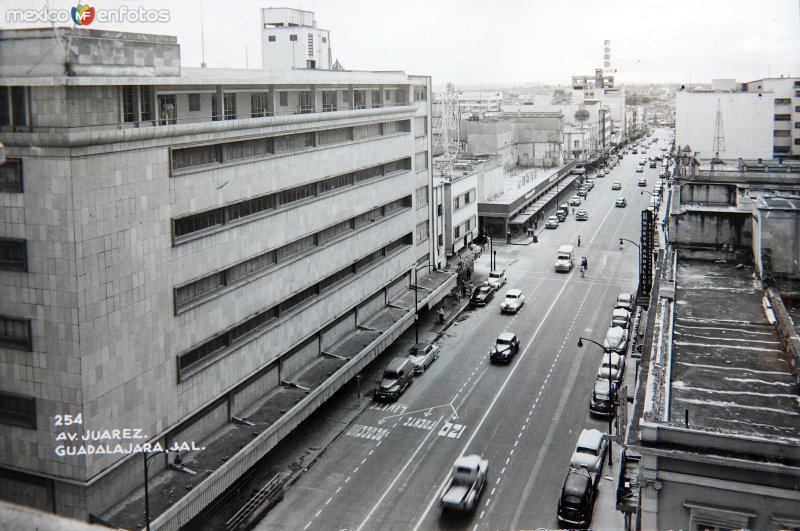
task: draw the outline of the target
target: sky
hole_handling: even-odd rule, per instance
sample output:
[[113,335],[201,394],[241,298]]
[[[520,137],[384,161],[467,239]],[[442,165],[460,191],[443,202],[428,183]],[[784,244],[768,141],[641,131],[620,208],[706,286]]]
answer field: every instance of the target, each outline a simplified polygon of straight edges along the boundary
[[[719,78],[731,78],[741,82],[765,77],[800,76],[800,0],[672,0],[668,2],[641,0],[280,0],[273,4],[267,0],[81,0],[97,10],[117,8],[167,10],[169,22],[103,23],[96,20],[88,28],[177,35],[183,66],[199,66],[203,57],[201,42],[201,5],[203,18],[205,61],[209,67],[259,68],[261,63],[260,7],[290,7],[314,11],[318,27],[330,30],[332,54],[348,70],[401,70],[411,74],[432,75],[434,87],[450,82],[458,86],[509,86],[527,83],[570,84],[572,75],[593,75],[596,68],[603,68],[603,40],[610,40],[611,64],[618,84],[657,83],[706,83]],[[70,9],[79,3],[60,0],[0,0],[0,27],[42,27],[42,23],[8,23],[8,9]]]

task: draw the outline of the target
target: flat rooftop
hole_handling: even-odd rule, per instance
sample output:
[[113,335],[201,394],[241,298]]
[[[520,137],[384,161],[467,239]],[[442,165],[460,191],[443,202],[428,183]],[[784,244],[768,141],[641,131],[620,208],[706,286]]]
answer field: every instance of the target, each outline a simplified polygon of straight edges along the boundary
[[558,174],[560,167],[552,168],[515,168],[515,170],[509,173],[504,173],[503,178],[503,192],[480,203],[491,204],[508,205],[513,203],[522,196],[532,191],[541,183],[554,177]]
[[763,290],[754,279],[752,267],[680,259],[677,268],[677,283],[672,348],[672,373],[669,408],[671,423],[683,423],[685,411],[689,411],[689,429],[795,441],[800,445],[800,398],[792,378],[789,358],[783,350],[776,330],[767,320],[762,304]]

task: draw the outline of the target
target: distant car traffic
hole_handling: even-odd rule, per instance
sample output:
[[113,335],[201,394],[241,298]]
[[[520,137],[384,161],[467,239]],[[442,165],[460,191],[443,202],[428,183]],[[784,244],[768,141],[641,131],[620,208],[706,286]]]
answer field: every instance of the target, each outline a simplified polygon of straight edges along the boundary
[[606,176],[606,170],[601,168],[597,172],[597,176],[602,178]]
[[473,293],[470,300],[470,304],[473,306],[484,306],[494,297],[495,289],[491,285],[485,284],[474,289]]
[[618,207],[622,208],[626,207],[627,203],[625,198],[623,197],[618,197],[615,202],[615,206]]
[[521,290],[517,289],[511,289],[506,293],[505,300],[500,304],[501,312],[505,313],[506,312],[515,313],[521,309],[525,302],[525,297]]
[[587,221],[588,219],[588,212],[584,209],[578,209],[576,213],[575,218],[577,221]]
[[614,190],[621,190],[622,186],[620,181],[614,181],[611,186],[611,189]]
[[407,357],[413,364],[415,374],[422,374],[425,370],[434,360],[438,359],[439,353],[439,346],[432,343],[419,343],[410,348],[410,353]]
[[588,189],[584,188],[580,188],[577,192],[576,196],[577,195],[580,197],[584,197],[584,198],[588,196]]
[[646,187],[647,185],[647,181],[645,177],[641,177],[638,181],[638,186],[641,187]]
[[578,195],[571,197],[568,202],[569,206],[579,206],[581,203],[581,199]]
[[503,332],[498,337],[494,345],[489,352],[490,362],[510,362],[515,353],[519,350],[519,340],[515,333],[508,332]]
[[644,165],[643,164],[639,164],[638,166],[637,164],[636,172],[639,173],[643,173],[644,169]]
[[555,216],[549,216],[547,220],[545,227],[545,228],[550,229],[555,229],[559,226],[559,221],[557,217]]

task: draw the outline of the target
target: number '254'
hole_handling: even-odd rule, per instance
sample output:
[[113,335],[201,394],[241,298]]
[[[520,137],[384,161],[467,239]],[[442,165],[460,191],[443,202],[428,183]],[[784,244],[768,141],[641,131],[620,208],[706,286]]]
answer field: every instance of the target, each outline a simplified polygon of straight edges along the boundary
[[79,413],[75,415],[56,415],[54,418],[54,426],[63,426],[78,425],[83,423],[82,417],[82,413]]

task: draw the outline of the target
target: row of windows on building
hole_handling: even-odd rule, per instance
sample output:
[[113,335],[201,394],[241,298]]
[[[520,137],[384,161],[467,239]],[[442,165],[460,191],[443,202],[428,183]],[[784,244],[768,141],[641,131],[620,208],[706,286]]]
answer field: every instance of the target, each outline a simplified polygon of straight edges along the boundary
[[245,200],[200,213],[173,219],[173,231],[175,243],[182,243],[189,236],[199,232],[247,219],[266,212],[280,209],[298,201],[318,197],[343,188],[358,185],[368,180],[391,175],[412,169],[410,157],[397,160],[295,187],[290,189]]
[[175,314],[189,308],[200,300],[205,300],[213,294],[219,293],[227,287],[237,285],[261,275],[278,265],[298,259],[300,254],[311,249],[322,246],[346,234],[352,233],[379,219],[384,218],[399,210],[411,207],[411,195],[372,209],[322,230],[275,249],[266,252],[242,262],[194,281],[188,284],[175,288]]
[[178,356],[178,373],[179,381],[183,377],[188,375],[187,370],[193,369],[206,360],[242,345],[247,341],[254,338],[258,332],[262,331],[268,323],[281,317],[294,308],[307,301],[332,290],[335,286],[360,272],[369,266],[387,259],[398,249],[409,246],[414,242],[410,233],[362,257],[353,263],[298,293],[245,321],[238,324],[226,331],[215,336],[189,351]]
[[[393,102],[393,95],[396,89],[377,90],[373,89],[353,89],[352,94],[352,103],[347,100],[346,91],[332,90],[320,90],[322,109],[317,109],[314,92],[307,90],[297,91],[298,98],[297,108],[293,111],[298,113],[329,112],[351,108],[356,109],[379,108],[390,102],[396,104],[408,104],[407,98],[402,91],[398,91]],[[175,94],[158,94],[156,97],[153,86],[122,86],[121,90],[122,98],[122,120],[127,123],[150,122],[165,125],[177,123],[178,118],[177,113],[178,106]],[[276,92],[255,92],[250,94],[250,116],[244,115],[237,110],[237,93],[224,93],[220,102],[217,95],[212,93],[210,114],[212,121],[272,116],[279,111],[273,107],[290,107],[288,90]],[[194,113],[203,112],[201,93],[188,94],[188,111]],[[415,101],[424,100],[427,87],[415,87]],[[277,101],[273,104],[271,98],[277,94]],[[24,91],[20,97],[24,97]]]
[[454,230],[454,238],[460,238],[460,237],[468,234],[469,232],[477,227],[477,217],[473,216],[455,227]]
[[474,188],[457,196],[453,200],[453,208],[457,211],[476,200],[476,190]]
[[257,159],[274,155],[283,155],[306,149],[358,141],[377,137],[410,132],[410,119],[388,122],[384,122],[285,135],[269,136],[241,141],[225,142],[175,149],[171,149],[171,166],[174,174],[176,170],[185,170],[195,167],[202,167],[214,164],[224,164],[230,162],[241,162],[250,159]]
[[[289,42],[298,42],[298,34],[289,34]],[[268,35],[268,42],[277,42],[277,35]],[[308,37],[309,45],[312,45],[313,35],[309,33]],[[323,44],[327,43],[327,37],[321,35],[321,41]]]

